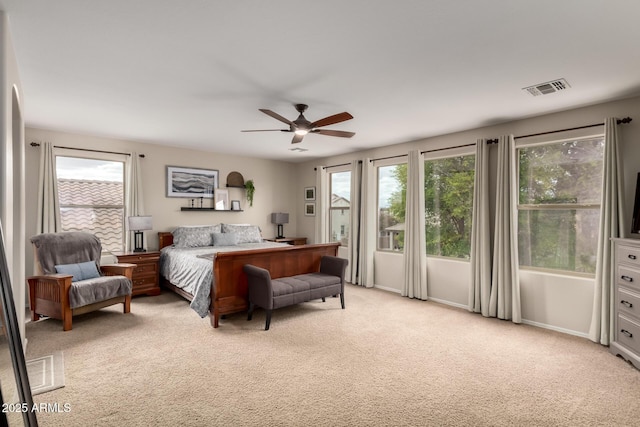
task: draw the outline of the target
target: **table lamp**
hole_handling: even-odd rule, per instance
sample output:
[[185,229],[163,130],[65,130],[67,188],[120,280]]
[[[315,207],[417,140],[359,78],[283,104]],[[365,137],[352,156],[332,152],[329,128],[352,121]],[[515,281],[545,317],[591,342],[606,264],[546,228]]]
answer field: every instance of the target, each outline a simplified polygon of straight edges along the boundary
[[143,247],[143,230],[152,230],[152,216],[128,216],[128,224],[129,230],[134,231],[134,252],[147,252]]
[[283,224],[285,224],[289,222],[289,214],[287,213],[283,213],[277,212],[279,213],[272,213],[271,216],[271,223],[276,224],[277,224],[277,234],[276,238],[281,239],[279,238],[284,238],[283,231]]

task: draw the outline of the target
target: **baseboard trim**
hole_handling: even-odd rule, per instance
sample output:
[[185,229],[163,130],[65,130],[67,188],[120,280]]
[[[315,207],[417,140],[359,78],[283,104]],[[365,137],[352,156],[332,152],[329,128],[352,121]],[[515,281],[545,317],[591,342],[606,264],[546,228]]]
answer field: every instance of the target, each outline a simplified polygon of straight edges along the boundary
[[588,339],[588,333],[584,333],[568,329],[550,325],[525,319],[522,319],[522,324],[538,327],[545,329],[551,330],[579,337]]

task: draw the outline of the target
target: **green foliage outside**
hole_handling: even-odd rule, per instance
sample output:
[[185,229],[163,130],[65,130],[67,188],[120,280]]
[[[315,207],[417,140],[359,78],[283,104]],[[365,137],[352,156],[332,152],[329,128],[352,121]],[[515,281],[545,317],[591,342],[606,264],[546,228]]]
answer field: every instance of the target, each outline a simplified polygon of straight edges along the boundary
[[602,162],[604,142],[602,138],[576,140],[518,149],[519,163],[519,207],[518,224],[519,262],[522,266],[590,273],[595,272],[595,261],[599,222],[599,207],[602,183]]
[[[425,161],[425,214],[427,255],[461,258],[468,258],[470,254],[470,236],[474,178],[474,166],[475,156],[463,156],[443,159]],[[393,173],[399,188],[391,196],[390,201],[389,214],[399,223],[405,222],[407,164],[397,165]]]

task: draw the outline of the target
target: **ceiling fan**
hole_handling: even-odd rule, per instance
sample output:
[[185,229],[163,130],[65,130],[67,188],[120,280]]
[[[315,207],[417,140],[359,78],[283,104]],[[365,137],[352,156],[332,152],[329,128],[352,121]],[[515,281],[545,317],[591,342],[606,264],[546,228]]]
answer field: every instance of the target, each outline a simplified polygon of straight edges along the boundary
[[301,142],[306,134],[311,133],[337,137],[350,138],[356,134],[353,132],[324,129],[319,128],[352,119],[352,115],[346,112],[335,114],[313,122],[308,121],[303,114],[309,106],[303,104],[295,104],[295,108],[300,113],[296,120],[292,121],[268,109],[258,109],[262,112],[284,123],[289,125],[289,129],[272,129],[250,130],[242,130],[242,132],[251,132],[274,131],[291,132],[295,133],[292,140],[293,144]]

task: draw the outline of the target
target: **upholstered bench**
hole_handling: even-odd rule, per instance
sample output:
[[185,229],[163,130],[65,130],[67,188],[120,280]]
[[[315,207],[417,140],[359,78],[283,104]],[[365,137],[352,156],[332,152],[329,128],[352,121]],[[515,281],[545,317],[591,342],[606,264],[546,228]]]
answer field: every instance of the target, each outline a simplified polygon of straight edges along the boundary
[[348,260],[331,256],[322,256],[320,264],[319,272],[309,273],[273,279],[268,270],[249,264],[243,265],[243,270],[247,276],[249,305],[248,320],[252,319],[253,311],[256,305],[266,310],[266,319],[265,330],[269,330],[272,310],[291,305],[316,299],[320,299],[324,302],[326,297],[340,295],[341,307],[345,309],[344,296],[344,277]]

